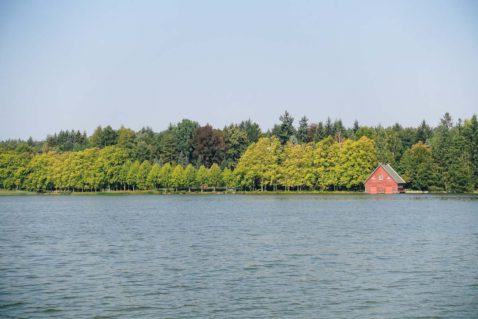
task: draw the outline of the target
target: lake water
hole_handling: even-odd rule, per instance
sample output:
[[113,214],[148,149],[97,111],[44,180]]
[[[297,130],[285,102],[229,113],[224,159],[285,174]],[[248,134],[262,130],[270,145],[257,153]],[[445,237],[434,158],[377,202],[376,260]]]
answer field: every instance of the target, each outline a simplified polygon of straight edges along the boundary
[[357,195],[301,196],[248,196],[185,196],[60,196],[0,197],[0,317],[9,318],[327,318],[478,318],[478,197],[409,195],[377,196]]

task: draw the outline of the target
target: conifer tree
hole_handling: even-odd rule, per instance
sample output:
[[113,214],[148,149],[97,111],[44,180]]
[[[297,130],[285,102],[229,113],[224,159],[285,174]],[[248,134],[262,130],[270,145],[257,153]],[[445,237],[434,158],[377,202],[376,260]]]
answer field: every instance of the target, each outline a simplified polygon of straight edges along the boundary
[[129,185],[132,189],[134,191],[137,185],[137,178],[140,166],[140,165],[139,161],[136,161],[131,164],[127,177],[127,181]]
[[173,170],[172,165],[169,163],[165,163],[161,168],[161,170],[159,176],[159,183],[161,187],[168,189],[171,187],[172,183],[171,177]]
[[297,133],[297,138],[300,144],[301,143],[305,143],[309,142],[308,137],[308,120],[306,116],[305,116],[303,117],[302,117],[299,123],[299,127]]
[[196,169],[190,164],[188,164],[184,171],[185,185],[188,189],[189,193],[191,190],[191,188],[196,186]]
[[196,174],[196,178],[201,190],[202,193],[204,189],[208,188],[209,178],[209,173],[205,166],[203,165],[201,165],[198,170]]
[[225,187],[226,185],[226,190],[230,189],[235,190],[235,189],[237,186],[237,178],[235,174],[228,168],[227,167],[223,170],[222,179],[224,182]]
[[427,145],[420,141],[420,142],[412,146],[412,148],[407,150],[401,160],[400,165],[400,171],[402,172],[402,176],[407,182],[412,189],[426,191],[435,183],[435,168],[431,148]]
[[208,175],[208,181],[211,187],[212,186],[213,187],[213,191],[215,192],[217,187],[219,187],[222,183],[222,172],[219,166],[215,163],[214,163],[209,170]]
[[172,173],[171,178],[171,184],[175,189],[176,191],[181,188],[185,186],[185,176],[183,167],[180,165],[176,165]]
[[155,163],[148,174],[147,179],[147,184],[149,187],[150,188],[155,190],[156,189],[160,186],[160,180],[161,168],[159,164],[157,163]]
[[138,189],[143,190],[148,189],[149,185],[147,181],[148,176],[151,170],[151,164],[146,159],[140,166],[138,170],[137,179],[137,185]]

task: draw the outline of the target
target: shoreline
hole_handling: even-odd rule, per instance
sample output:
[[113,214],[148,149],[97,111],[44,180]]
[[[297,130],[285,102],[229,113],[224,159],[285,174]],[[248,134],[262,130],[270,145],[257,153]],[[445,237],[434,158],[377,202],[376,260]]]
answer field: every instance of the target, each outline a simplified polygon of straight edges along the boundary
[[[110,191],[92,192],[88,191],[82,192],[61,192],[57,191],[41,192],[37,192],[21,190],[0,190],[0,196],[129,196],[148,195],[155,196],[162,195],[166,196],[171,195],[198,195],[202,196],[219,195],[260,195],[264,196],[275,195],[359,195],[364,195],[369,196],[384,195],[386,194],[380,194],[372,195],[368,194],[363,191],[214,191],[190,191],[192,192],[184,191],[147,190],[125,191]],[[470,193],[456,193],[434,192],[408,191],[402,194],[415,195],[478,195],[477,191]],[[392,194],[396,196],[401,194]]]

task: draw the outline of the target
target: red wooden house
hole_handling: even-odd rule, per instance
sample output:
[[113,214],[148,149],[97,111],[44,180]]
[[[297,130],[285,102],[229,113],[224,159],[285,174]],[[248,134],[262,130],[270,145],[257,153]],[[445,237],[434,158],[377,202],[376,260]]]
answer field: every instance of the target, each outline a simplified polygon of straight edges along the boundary
[[402,193],[405,191],[404,186],[406,182],[399,175],[389,164],[379,164],[378,166],[371,174],[364,183],[365,187],[365,192],[371,194],[391,194]]

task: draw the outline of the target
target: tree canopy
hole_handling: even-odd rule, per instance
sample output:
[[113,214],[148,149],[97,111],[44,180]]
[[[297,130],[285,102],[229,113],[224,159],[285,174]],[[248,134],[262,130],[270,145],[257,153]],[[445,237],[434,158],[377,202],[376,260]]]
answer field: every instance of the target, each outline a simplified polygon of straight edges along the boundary
[[58,132],[47,136],[44,141],[24,140],[0,140],[0,188],[39,191],[79,191],[173,189],[178,190],[207,189],[278,190],[358,190],[363,188],[363,182],[379,162],[391,164],[405,178],[410,189],[452,192],[470,192],[478,188],[478,122],[476,114],[469,119],[454,121],[447,112],[435,128],[423,121],[416,128],[397,125],[386,127],[361,126],[356,120],[349,129],[340,121],[327,118],[325,122],[312,122],[305,116],[299,121],[298,128],[294,127],[294,118],[286,111],[271,131],[262,132],[258,124],[248,120],[218,129],[186,119],[171,125],[164,131],[158,133],[147,127],[137,131],[123,127],[116,130],[109,126],[97,128],[91,136],[74,130]]

